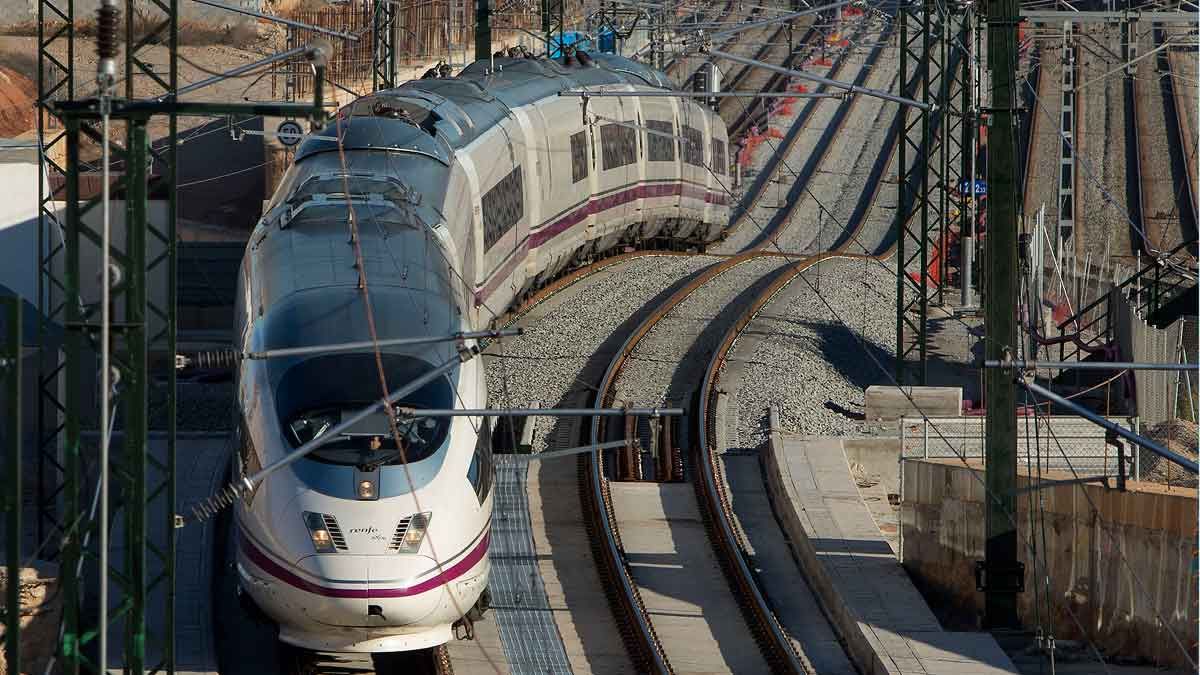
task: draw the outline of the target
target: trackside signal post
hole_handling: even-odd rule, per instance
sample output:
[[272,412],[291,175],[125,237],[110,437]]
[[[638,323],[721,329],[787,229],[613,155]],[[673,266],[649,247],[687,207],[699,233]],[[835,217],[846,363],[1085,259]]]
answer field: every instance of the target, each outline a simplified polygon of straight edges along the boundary
[[[1017,212],[1019,201],[1017,177],[1017,26],[1020,19],[1018,0],[989,0],[987,7],[988,43],[988,66],[992,74],[992,94],[989,127],[988,180],[988,229],[985,248],[985,359],[1015,358],[1017,341],[1015,315],[1017,296]],[[1011,369],[995,368],[985,370],[986,436],[986,528],[985,559],[977,568],[977,585],[985,594],[984,629],[1010,629],[1019,627],[1016,594],[1024,589],[1024,571],[1018,559],[1018,537],[1016,529],[1016,428],[1015,385]]]

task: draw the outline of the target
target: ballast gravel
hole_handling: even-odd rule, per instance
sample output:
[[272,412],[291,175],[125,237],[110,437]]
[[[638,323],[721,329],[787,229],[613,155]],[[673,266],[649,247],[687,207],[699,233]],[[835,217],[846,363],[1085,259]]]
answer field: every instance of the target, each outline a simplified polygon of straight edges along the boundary
[[[711,256],[647,256],[616,264],[565,289],[532,311],[521,323],[525,330],[524,335],[491,345],[483,356],[487,378],[489,407],[554,406],[569,393],[594,388],[599,382],[580,377],[589,360],[621,325],[645,310],[646,305],[672,286],[716,261]],[[549,432],[554,426],[554,419],[539,417],[535,423],[534,452],[544,450]],[[600,373],[588,375],[598,381]]]
[[[1127,174],[1126,146],[1127,132],[1125,109],[1126,97],[1123,77],[1104,75],[1122,64],[1120,59],[1103,52],[1084,51],[1078,79],[1082,83],[1101,80],[1083,89],[1080,98],[1083,119],[1078,121],[1078,128],[1082,133],[1078,153],[1079,161],[1077,186],[1081,186],[1077,201],[1080,212],[1076,219],[1077,227],[1081,228],[1082,238],[1075,237],[1080,251],[1090,251],[1093,255],[1128,256],[1132,255],[1129,216],[1130,201],[1127,192],[1127,181],[1134,176]],[[1091,37],[1101,44],[1120,44],[1119,29],[1101,26],[1090,29]]]
[[759,342],[749,357],[739,352],[735,342],[734,353],[747,360],[736,395],[738,415],[736,437],[730,439],[730,447],[757,449],[767,441],[767,409],[773,405],[780,407],[780,421],[785,431],[810,435],[845,435],[859,430],[866,386],[889,381],[895,346],[895,275],[886,261],[834,259],[809,269],[766,305],[742,336],[751,335]]
[[700,384],[709,361],[731,322],[737,320],[743,308],[771,278],[775,272],[795,262],[781,257],[765,257],[748,260],[725,271],[694,291],[681,303],[667,313],[636,346],[617,379],[614,390],[621,401],[638,406],[663,405],[686,406]]

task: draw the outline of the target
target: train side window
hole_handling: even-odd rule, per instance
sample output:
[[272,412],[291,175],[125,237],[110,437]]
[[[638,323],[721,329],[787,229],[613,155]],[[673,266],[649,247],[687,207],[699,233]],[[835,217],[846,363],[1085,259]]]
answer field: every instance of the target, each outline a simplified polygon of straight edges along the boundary
[[703,133],[699,130],[689,126],[683,126],[681,130],[683,138],[682,156],[685,163],[699,167],[704,167],[704,156]]
[[485,250],[489,249],[523,217],[523,203],[524,199],[522,167],[518,166],[487,192],[482,198],[482,212],[484,224],[484,236]]
[[572,165],[572,173],[573,183],[577,183],[588,177],[587,137],[585,131],[580,131],[570,136],[570,145]]
[[483,417],[478,432],[476,449],[470,466],[468,470],[468,478],[472,485],[481,504],[484,502],[490,491],[494,480],[494,463],[491,440],[492,426],[489,418]]
[[648,120],[646,124],[649,130],[647,142],[648,161],[675,161],[675,144],[673,123],[669,121]]
[[604,171],[635,163],[636,159],[636,130],[619,124],[607,124],[600,127],[603,167]]
[[713,171],[720,175],[727,175],[726,154],[726,146],[724,142],[716,138],[712,139],[712,157]]

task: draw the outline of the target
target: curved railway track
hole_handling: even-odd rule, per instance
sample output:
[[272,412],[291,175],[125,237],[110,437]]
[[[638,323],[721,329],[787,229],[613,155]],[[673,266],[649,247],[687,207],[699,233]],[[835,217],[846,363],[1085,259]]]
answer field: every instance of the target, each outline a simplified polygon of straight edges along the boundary
[[[607,406],[623,401],[654,404],[661,402],[675,404],[682,393],[699,391],[692,417],[700,426],[683,425],[664,439],[663,454],[653,471],[645,469],[627,453],[592,453],[583,463],[581,477],[597,561],[610,589],[610,603],[624,629],[627,648],[640,672],[673,672],[672,653],[689,659],[703,637],[691,634],[686,644],[663,642],[639,583],[631,571],[621,533],[622,516],[613,496],[613,478],[677,480],[689,474],[695,490],[695,508],[706,524],[711,560],[702,556],[698,566],[719,565],[728,589],[706,587],[706,593],[729,593],[723,606],[737,605],[745,630],[753,635],[766,669],[772,672],[812,672],[803,654],[797,651],[775,617],[746,562],[745,549],[733,524],[729,502],[713,456],[709,412],[713,378],[730,344],[749,319],[777,291],[810,266],[829,257],[865,257],[843,253],[868,219],[881,180],[873,180],[868,206],[856,210],[856,216],[832,253],[807,256],[790,256],[762,250],[771,243],[763,240],[752,251],[724,259],[693,277],[652,310],[615,351],[597,390],[594,403]],[[695,335],[696,341],[664,359],[661,348],[650,348],[651,355],[642,359],[636,356],[658,328],[664,334]],[[696,316],[679,309],[686,303],[699,298],[707,305],[727,308],[698,331],[684,327]],[[652,371],[656,386],[632,396],[621,391],[622,374],[637,367]],[[597,418],[591,425],[590,443],[608,440],[614,431]],[[882,172],[891,160],[891,148],[883,148],[872,170]],[[694,449],[688,460],[671,454],[677,451],[667,438],[680,439],[679,446]],[[707,369],[702,373],[689,366],[710,353]],[[890,256],[891,245],[880,241],[873,253]],[[703,343],[719,333],[722,337],[716,350]],[[662,373],[662,361],[678,364],[671,372]],[[728,309],[749,304],[747,314]],[[631,361],[642,361],[647,365],[633,366]],[[701,298],[711,291],[717,298]]]
[[[738,606],[746,629],[753,635],[769,672],[812,672],[780,626],[745,561],[745,547],[737,536],[723,482],[718,478],[711,438],[713,430],[709,414],[714,375],[730,345],[752,315],[778,291],[812,264],[834,257],[865,257],[840,251],[801,257],[758,251],[727,258],[691,279],[652,311],[618,348],[598,387],[595,404],[607,406],[627,402],[671,402],[680,391],[697,391],[695,443],[688,443],[683,429],[670,435],[695,450],[688,461],[673,456],[662,462],[675,468],[671,480],[691,473],[697,508],[705,520],[713,560],[722,570],[729,589],[706,586],[705,595],[728,592],[732,599],[723,604]],[[610,601],[624,629],[627,647],[639,672],[673,672],[670,654],[689,654],[704,637],[691,633],[685,644],[666,644],[659,635],[637,579],[631,571],[621,533],[621,516],[613,495],[613,473],[638,479],[648,472],[636,466],[620,466],[628,460],[599,452],[590,454],[582,476],[592,523],[594,550],[611,592]],[[669,380],[635,398],[621,391],[620,379],[632,367],[640,348],[657,328],[664,333],[688,332],[667,324],[685,303],[711,291],[718,296],[701,301],[727,307],[715,320],[705,325],[695,343],[687,346]],[[712,347],[701,342],[718,334],[723,335],[702,374],[691,365]],[[613,433],[597,418],[591,428],[589,443],[608,441]],[[741,275],[725,288],[710,289],[716,280]],[[659,361],[661,350],[654,348],[645,361]],[[749,305],[750,310],[744,314],[731,308]],[[693,314],[673,319],[687,323]],[[698,567],[708,564],[708,559],[700,559]],[[663,451],[669,453],[675,448],[667,445]]]

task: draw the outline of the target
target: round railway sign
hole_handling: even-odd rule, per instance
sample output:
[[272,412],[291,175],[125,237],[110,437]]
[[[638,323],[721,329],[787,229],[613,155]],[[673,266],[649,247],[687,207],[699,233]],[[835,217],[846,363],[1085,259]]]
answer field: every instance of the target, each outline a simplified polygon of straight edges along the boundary
[[291,120],[285,120],[278,125],[277,130],[277,137],[280,143],[288,147],[296,145],[301,139],[303,135],[303,130],[301,126],[298,122]]

